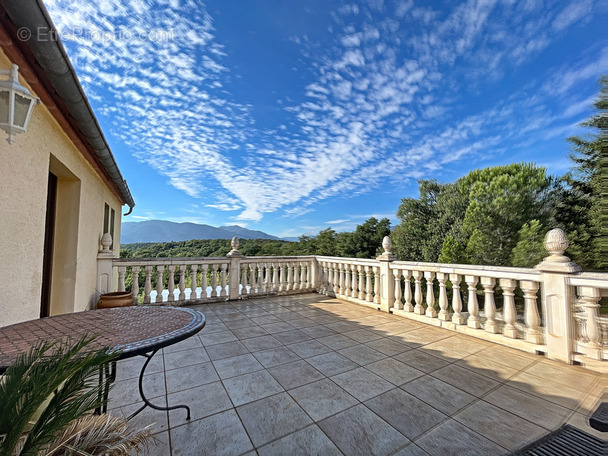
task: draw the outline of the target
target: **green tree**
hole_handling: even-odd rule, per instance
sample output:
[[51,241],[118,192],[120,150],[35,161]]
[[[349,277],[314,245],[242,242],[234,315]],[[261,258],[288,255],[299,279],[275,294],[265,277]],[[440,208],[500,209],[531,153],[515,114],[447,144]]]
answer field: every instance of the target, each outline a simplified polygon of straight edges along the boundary
[[324,230],[320,231],[316,237],[316,254],[326,256],[337,256],[337,246],[336,244],[337,234],[331,227]]
[[466,246],[466,255],[469,262],[475,264],[508,265],[511,252],[517,242],[517,235],[524,224],[533,219],[537,219],[544,223],[549,215],[548,199],[550,195],[551,180],[546,174],[546,170],[533,164],[520,163],[471,171],[461,182],[461,188],[469,193],[469,202],[464,217],[462,227],[463,233],[468,239]]
[[581,125],[592,130],[587,136],[568,137],[572,150],[569,156],[573,163],[573,167],[562,179],[557,205],[556,221],[567,231],[570,243],[568,254],[577,263],[585,269],[608,269],[608,77],[604,76],[600,82],[601,87],[598,100],[593,104],[597,112]]
[[377,221],[376,217],[371,217],[362,224],[357,226],[352,238],[355,251],[355,257],[360,258],[374,258],[381,253],[382,240],[386,236],[390,234],[390,221],[387,217]]
[[456,243],[460,245],[459,251],[464,249],[465,240],[462,234],[462,223],[468,202],[468,194],[462,191],[458,183],[439,183],[435,180],[418,180],[420,198],[403,198],[396,214],[400,221],[391,236],[393,243],[393,251],[400,260],[438,262],[446,237],[451,236],[450,248],[456,248]]
[[547,254],[544,245],[544,237],[547,231],[538,220],[531,220],[529,223],[525,223],[520,230],[517,237],[518,241],[511,253],[510,261],[509,262],[511,266],[531,268],[540,263]]

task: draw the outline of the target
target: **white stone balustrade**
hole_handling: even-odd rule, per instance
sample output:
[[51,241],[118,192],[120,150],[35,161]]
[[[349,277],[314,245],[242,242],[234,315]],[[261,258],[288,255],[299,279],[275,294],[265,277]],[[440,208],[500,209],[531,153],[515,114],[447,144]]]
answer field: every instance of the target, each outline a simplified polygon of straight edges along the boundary
[[567,362],[596,363],[608,367],[608,318],[600,316],[600,301],[608,296],[608,273],[584,273],[563,254],[568,240],[558,229],[547,234],[546,245],[550,255],[534,269],[396,261],[390,250],[390,239],[383,241],[385,252],[375,260],[318,256],[282,257],[243,257],[238,251],[238,240],[233,240],[233,249],[225,258],[180,258],[118,259],[105,247],[98,255],[98,280],[100,292],[111,291],[107,285],[112,282],[108,272],[113,267],[116,290],[123,291],[129,285],[136,303],[148,305],[177,305],[247,298],[268,295],[316,292],[357,303],[501,344],[532,352],[541,352],[552,358]]

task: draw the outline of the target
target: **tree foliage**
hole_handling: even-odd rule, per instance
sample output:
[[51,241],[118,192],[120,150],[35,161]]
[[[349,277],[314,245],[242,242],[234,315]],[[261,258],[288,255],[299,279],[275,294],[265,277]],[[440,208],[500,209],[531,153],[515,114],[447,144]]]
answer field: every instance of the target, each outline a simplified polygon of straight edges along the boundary
[[475,170],[453,183],[439,183],[434,180],[419,180],[420,198],[404,198],[397,212],[400,223],[393,232],[394,253],[402,260],[418,261],[506,265],[511,264],[511,252],[519,240],[519,234],[524,224],[537,217],[542,227],[550,217],[550,191],[553,182],[546,174],[545,169],[532,164],[521,163]]
[[570,157],[573,163],[571,170],[561,179],[557,202],[557,222],[568,234],[570,245],[568,253],[574,261],[586,269],[608,269],[608,77],[604,76],[600,83],[601,87],[598,99],[594,104],[596,113],[581,125],[590,129],[590,133],[585,136],[568,137],[572,150]]

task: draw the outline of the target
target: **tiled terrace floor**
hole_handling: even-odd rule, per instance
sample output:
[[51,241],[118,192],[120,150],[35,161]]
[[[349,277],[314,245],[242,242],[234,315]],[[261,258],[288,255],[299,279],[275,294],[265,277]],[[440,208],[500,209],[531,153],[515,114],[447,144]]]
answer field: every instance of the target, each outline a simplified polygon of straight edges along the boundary
[[[136,425],[153,424],[159,443],[148,450],[150,455],[357,455],[506,455],[568,422],[591,433],[586,421],[608,386],[608,379],[580,367],[570,366],[346,302],[312,294],[196,306],[207,316],[207,326],[196,336],[159,352],[149,366],[144,384],[145,391],[159,403],[188,404],[194,416],[187,423],[184,409],[164,413],[148,408],[134,419]],[[114,413],[129,414],[138,407],[137,378],[143,358],[121,362],[109,403]]]

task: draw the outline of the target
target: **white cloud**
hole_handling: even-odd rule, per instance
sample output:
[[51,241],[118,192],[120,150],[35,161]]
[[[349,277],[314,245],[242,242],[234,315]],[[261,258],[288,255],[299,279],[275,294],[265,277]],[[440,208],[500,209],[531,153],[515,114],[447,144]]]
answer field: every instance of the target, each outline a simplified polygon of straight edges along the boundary
[[335,225],[340,224],[341,224],[351,221],[348,219],[340,219],[336,220],[326,221],[325,224]]
[[593,0],[576,0],[576,1],[567,5],[557,16],[552,23],[553,30],[560,31],[570,26],[591,13],[593,5]]

